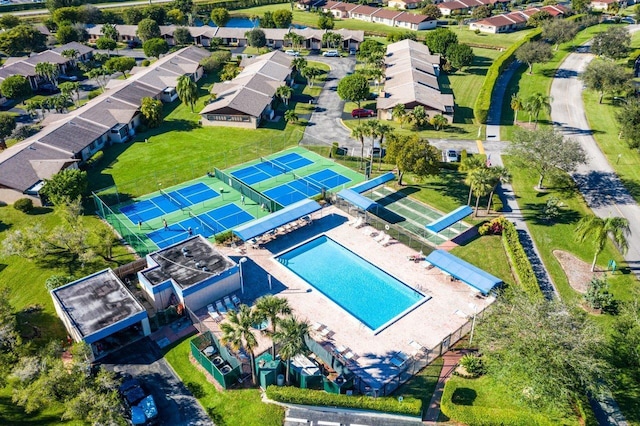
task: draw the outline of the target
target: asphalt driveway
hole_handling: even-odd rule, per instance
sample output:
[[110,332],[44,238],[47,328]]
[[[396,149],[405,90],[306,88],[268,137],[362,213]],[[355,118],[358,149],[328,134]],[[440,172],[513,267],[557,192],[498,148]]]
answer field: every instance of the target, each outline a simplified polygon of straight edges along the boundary
[[203,408],[174,373],[167,361],[163,358],[159,348],[150,339],[146,338],[128,346],[109,356],[103,361],[103,365],[109,370],[128,373],[142,381],[144,385],[154,397],[159,411],[159,424],[168,426],[205,425],[214,425]]

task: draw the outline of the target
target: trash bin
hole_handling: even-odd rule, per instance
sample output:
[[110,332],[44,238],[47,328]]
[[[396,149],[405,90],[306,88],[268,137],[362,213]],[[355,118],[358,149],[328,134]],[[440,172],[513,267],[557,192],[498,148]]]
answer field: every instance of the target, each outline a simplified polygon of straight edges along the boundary
[[282,386],[284,385],[285,377],[283,374],[278,374],[277,377],[277,386]]

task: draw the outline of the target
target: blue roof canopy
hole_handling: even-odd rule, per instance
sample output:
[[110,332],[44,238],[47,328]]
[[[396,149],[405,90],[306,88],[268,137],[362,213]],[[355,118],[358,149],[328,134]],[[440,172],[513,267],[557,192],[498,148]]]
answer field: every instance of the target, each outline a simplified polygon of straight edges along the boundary
[[433,265],[481,292],[482,294],[486,295],[496,286],[503,282],[502,280],[451,254],[443,250],[436,250],[427,256],[425,260]]
[[366,211],[367,210],[374,206],[377,206],[377,203],[368,198],[363,196],[356,192],[351,189],[343,189],[337,193],[337,197],[338,196],[349,202],[357,207],[362,209]]
[[305,199],[290,205],[278,211],[233,229],[233,233],[245,241],[265,233],[321,209],[321,206],[315,201],[309,199]]
[[431,223],[426,225],[426,228],[436,233],[441,231],[449,227],[463,219],[468,216],[473,212],[472,208],[468,206],[461,206],[453,211]]
[[374,188],[385,183],[394,179],[395,177],[394,173],[390,172],[387,173],[370,180],[361,183],[353,187],[350,189],[358,193],[362,193]]

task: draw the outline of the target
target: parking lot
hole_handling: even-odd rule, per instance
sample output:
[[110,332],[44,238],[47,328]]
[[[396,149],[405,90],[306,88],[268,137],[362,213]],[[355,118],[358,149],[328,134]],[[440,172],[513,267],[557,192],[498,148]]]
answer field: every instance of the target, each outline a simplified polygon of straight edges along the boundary
[[198,402],[190,393],[178,378],[162,355],[159,348],[150,339],[145,338],[130,345],[107,357],[103,362],[106,369],[129,374],[142,382],[144,387],[154,396],[159,414],[159,424],[168,426],[189,425],[213,425],[202,406]]

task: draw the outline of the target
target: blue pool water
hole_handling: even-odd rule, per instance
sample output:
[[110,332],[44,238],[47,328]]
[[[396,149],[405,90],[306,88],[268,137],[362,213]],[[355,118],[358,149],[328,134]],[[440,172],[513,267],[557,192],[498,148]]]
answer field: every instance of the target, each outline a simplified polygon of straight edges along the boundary
[[368,327],[378,333],[400,317],[428,299],[424,295],[411,288],[357,255],[328,237],[323,235],[278,256],[278,261],[344,309]]

